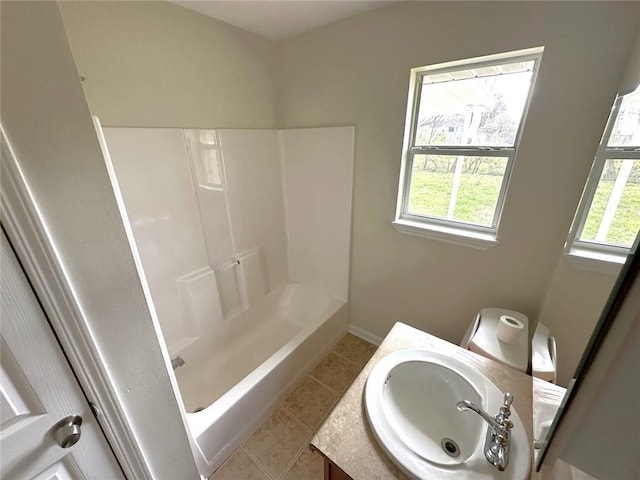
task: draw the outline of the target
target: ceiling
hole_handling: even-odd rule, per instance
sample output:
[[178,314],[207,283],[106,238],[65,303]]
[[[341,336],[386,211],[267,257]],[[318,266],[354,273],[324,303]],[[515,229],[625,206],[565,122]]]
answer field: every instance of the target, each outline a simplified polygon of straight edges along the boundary
[[173,3],[185,7],[253,33],[274,40],[284,39],[357,14],[392,3],[398,0],[377,0],[371,1],[351,0],[335,1],[331,0],[321,1],[287,1],[277,0],[255,1],[236,0],[228,1],[206,0],[168,0]]

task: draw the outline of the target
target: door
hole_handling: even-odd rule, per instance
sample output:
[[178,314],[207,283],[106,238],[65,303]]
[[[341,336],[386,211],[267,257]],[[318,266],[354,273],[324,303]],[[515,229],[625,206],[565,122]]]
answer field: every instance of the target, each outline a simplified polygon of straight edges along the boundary
[[103,480],[124,479],[122,472],[60,347],[41,307],[3,230],[1,235],[0,254],[1,300],[0,355],[1,359],[0,380],[1,415],[0,420],[0,476],[3,480],[98,479]]

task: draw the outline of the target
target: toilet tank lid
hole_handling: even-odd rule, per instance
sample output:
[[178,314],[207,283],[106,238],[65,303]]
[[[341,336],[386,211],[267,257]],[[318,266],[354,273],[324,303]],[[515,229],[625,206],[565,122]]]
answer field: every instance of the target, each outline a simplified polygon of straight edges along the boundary
[[[491,308],[482,308],[479,313],[480,317],[478,327],[475,334],[470,340],[469,349],[493,359],[522,372],[526,372],[528,366],[529,356],[528,333],[528,317],[522,313],[515,311],[502,308]],[[524,330],[517,343],[513,344],[506,344],[498,340],[496,334],[499,318],[503,315],[508,315],[515,318],[524,324]]]
[[555,375],[556,371],[556,352],[555,339],[550,335],[550,331],[546,326],[539,322],[537,325],[532,341],[532,372],[534,375],[544,373],[551,373]]

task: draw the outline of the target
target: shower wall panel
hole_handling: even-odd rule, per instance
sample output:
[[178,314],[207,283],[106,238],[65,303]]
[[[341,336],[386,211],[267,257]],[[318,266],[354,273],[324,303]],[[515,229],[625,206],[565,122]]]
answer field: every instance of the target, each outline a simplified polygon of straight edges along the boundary
[[[172,355],[205,334],[208,327],[212,327],[215,321],[221,321],[218,298],[205,298],[202,291],[203,284],[214,287],[213,295],[217,296],[215,278],[210,272],[210,267],[189,166],[186,156],[185,143],[182,130],[165,128],[105,128],[104,134],[142,261],[143,267],[166,342]],[[208,301],[212,310],[204,314],[203,307]]]
[[298,282],[312,286],[343,300],[348,301],[351,230],[351,212],[353,189],[354,127],[332,127],[328,128],[293,129],[280,131],[283,163],[288,244],[289,277]]
[[278,130],[246,130],[218,130],[223,156],[227,181],[230,218],[237,255],[260,246],[268,292],[287,282],[287,258],[283,192],[278,137]]
[[354,127],[285,130],[189,130],[158,128],[103,128],[152,296],[167,344],[172,355],[187,351],[186,347],[194,343],[203,351],[224,322],[231,321],[243,311],[264,301],[265,296],[290,280],[312,286],[343,300],[348,300],[354,136]]

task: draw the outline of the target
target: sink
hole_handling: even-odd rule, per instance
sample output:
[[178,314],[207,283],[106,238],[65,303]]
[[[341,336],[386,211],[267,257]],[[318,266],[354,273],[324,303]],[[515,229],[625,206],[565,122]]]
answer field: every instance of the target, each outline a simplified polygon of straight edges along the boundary
[[505,471],[501,473],[485,459],[484,450],[487,423],[475,413],[458,411],[456,404],[463,400],[469,400],[493,416],[498,412],[503,401],[503,393],[489,380],[471,367],[448,356],[425,350],[406,350],[392,353],[377,363],[369,374],[364,391],[365,408],[368,420],[377,441],[393,462],[410,478],[441,480],[450,478],[475,480],[484,479],[525,480],[530,475],[531,449],[521,421],[516,411],[512,410],[511,419],[514,425],[511,434],[510,460]]

